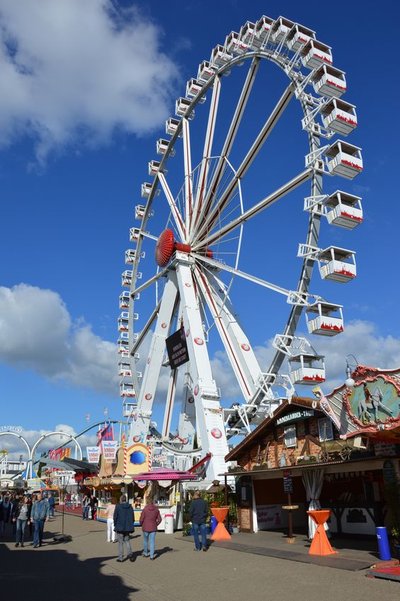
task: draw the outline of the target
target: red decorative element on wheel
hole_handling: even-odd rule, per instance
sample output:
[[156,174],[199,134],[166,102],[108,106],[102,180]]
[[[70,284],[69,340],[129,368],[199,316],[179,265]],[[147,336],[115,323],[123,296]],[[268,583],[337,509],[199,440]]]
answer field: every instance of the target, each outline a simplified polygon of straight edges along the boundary
[[155,255],[156,263],[161,267],[165,267],[170,260],[175,249],[175,245],[174,234],[171,229],[165,229],[162,233],[158,239],[156,246]]
[[146,401],[147,400],[151,400],[152,396],[152,395],[151,393],[147,393],[145,396]]
[[250,350],[250,346],[248,344],[244,343],[241,346],[241,347],[244,351],[248,351]]
[[196,397],[199,391],[199,387],[197,384],[194,389],[194,394]]
[[161,326],[164,330],[167,326],[167,325],[164,321],[161,325]]
[[156,246],[155,255],[156,262],[160,267],[164,267],[167,265],[175,251],[179,251],[187,253],[191,253],[191,249],[190,245],[176,242],[174,238],[174,232],[170,229],[165,229],[162,233],[158,239]]
[[198,337],[197,336],[194,340],[195,343],[200,346],[204,344],[204,342],[202,338]]
[[211,435],[216,439],[220,439],[222,437],[222,433],[220,429],[218,428],[213,428],[211,431]]

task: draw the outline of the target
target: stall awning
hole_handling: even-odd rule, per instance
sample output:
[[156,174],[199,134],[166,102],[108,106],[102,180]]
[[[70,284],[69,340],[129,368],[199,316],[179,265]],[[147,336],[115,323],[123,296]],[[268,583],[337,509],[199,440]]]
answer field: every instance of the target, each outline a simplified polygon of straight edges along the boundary
[[194,474],[187,471],[181,471],[173,470],[165,468],[159,468],[149,472],[145,472],[132,476],[132,480],[138,481],[139,480],[161,480],[180,481],[195,480],[198,478],[197,474]]

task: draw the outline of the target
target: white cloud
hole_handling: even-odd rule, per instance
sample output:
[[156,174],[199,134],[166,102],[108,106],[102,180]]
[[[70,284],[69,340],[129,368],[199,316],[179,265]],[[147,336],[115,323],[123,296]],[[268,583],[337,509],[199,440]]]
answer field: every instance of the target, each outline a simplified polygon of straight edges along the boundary
[[90,326],[83,323],[74,324],[63,301],[57,293],[23,284],[10,288],[0,287],[0,361],[19,369],[30,369],[49,379],[63,381],[78,387],[85,387],[98,391],[115,395],[118,389],[117,362],[116,345],[103,340],[94,334]]
[[10,145],[18,136],[25,135],[35,139],[37,158],[43,162],[49,151],[79,142],[89,146],[107,142],[116,130],[140,135],[157,127],[167,116],[178,74],[175,65],[160,49],[161,30],[143,17],[137,7],[123,8],[110,0],[42,0],[36,3],[29,0],[0,0],[0,67],[2,87],[0,98],[0,137],[2,145]]

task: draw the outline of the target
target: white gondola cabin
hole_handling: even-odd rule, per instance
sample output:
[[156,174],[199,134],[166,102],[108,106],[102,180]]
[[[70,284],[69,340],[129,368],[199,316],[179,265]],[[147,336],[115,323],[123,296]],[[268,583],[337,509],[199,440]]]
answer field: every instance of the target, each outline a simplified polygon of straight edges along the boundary
[[293,384],[303,384],[314,385],[325,381],[325,372],[324,357],[319,355],[313,355],[304,353],[288,358],[289,368],[289,377]]
[[211,77],[215,74],[215,67],[208,61],[203,61],[199,66],[199,67],[197,75],[197,80],[202,83],[204,83],[208,82]]
[[234,54],[239,55],[245,53],[249,48],[248,44],[244,42],[241,38],[240,34],[232,31],[226,38],[225,42],[225,46],[226,50],[229,54]]
[[129,342],[124,340],[118,340],[117,347],[118,353],[123,356],[129,356]]
[[325,151],[325,154],[328,158],[327,164],[328,170],[331,175],[339,175],[348,179],[352,179],[363,170],[363,162],[360,148],[340,140],[338,140]]
[[120,396],[126,398],[133,398],[136,396],[134,388],[132,383],[128,382],[121,382],[120,385]]
[[177,130],[180,123],[180,120],[172,117],[166,121],[166,133],[170,135],[174,135]]
[[239,34],[241,41],[245,44],[250,48],[254,45],[253,40],[255,35],[256,27],[255,23],[248,21],[241,27]]
[[119,343],[125,341],[129,341],[129,332],[127,331],[121,331],[119,334],[118,344]]
[[315,39],[315,32],[312,30],[299,24],[294,24],[287,37],[286,43],[290,50],[296,52],[302,48],[311,39]]
[[210,60],[211,64],[218,68],[223,66],[232,59],[232,55],[228,53],[222,45],[217,45],[212,51]]
[[118,320],[118,331],[121,332],[127,332],[129,328],[129,312],[125,311],[124,311],[120,313]]
[[137,254],[136,250],[132,249],[127,249],[125,252],[125,264],[134,264],[135,260],[136,260]]
[[292,21],[284,17],[279,17],[272,26],[271,31],[271,38],[274,43],[279,43],[283,41],[287,36],[293,27],[295,23]]
[[[154,176],[159,172],[160,168],[160,161],[152,160],[148,162],[148,174],[152,176]],[[165,169],[164,171],[163,169],[163,173],[166,173]]]
[[136,242],[139,240],[140,236],[140,232],[141,232],[140,228],[131,227],[129,231],[129,238],[130,242]]
[[326,217],[329,224],[338,226],[347,229],[353,229],[363,221],[363,211],[360,197],[338,190],[327,197],[323,203],[326,208]]
[[306,310],[306,316],[308,333],[327,336],[334,336],[344,331],[342,306],[322,301],[319,301],[309,306]]
[[[192,78],[187,82],[186,89],[186,96],[191,98],[198,97],[201,93],[203,86],[202,82],[194,78]],[[198,102],[200,103],[204,103],[206,99],[205,95],[204,95],[199,98]]]
[[123,291],[119,297],[119,308],[122,309],[128,309],[129,307],[130,297],[130,293],[127,291]]
[[355,106],[342,100],[333,98],[324,105],[321,111],[323,125],[336,133],[343,135],[347,135],[353,131],[357,127],[358,123]]
[[[148,182],[145,182],[141,184],[141,197],[144,198],[149,198],[151,192],[152,184]],[[136,206],[135,208],[135,215],[136,213]]]
[[132,376],[132,372],[131,367],[129,362],[121,361],[118,364],[119,372],[119,376],[122,377],[130,377]]
[[355,278],[357,274],[355,258],[355,252],[353,251],[331,246],[323,250],[318,254],[319,270],[322,279],[335,281],[345,283]]
[[137,410],[137,406],[136,402],[124,402],[123,405],[123,417],[127,418],[131,417],[133,413]]
[[263,16],[257,21],[256,26],[256,33],[255,37],[253,41],[253,46],[260,48],[269,38],[271,31],[272,26],[275,20],[267,16]]
[[190,120],[194,118],[195,114],[194,110],[190,108],[191,104],[191,100],[185,97],[181,97],[176,100],[175,107],[175,113],[180,116],[183,117],[183,116]]
[[169,143],[169,141],[165,139],[161,138],[157,140],[156,145],[156,150],[157,154],[164,155],[165,155],[168,149]]
[[132,270],[125,270],[122,274],[122,286],[126,287],[130,287],[132,282],[132,274],[133,276]]
[[312,77],[314,91],[318,94],[338,98],[346,92],[347,86],[344,72],[332,66],[324,64],[319,67],[315,72]]
[[319,67],[320,65],[325,64],[331,65],[333,61],[332,56],[331,47],[318,41],[319,40],[311,39],[305,45],[301,51],[301,58],[302,64],[306,67],[310,69],[314,69]]

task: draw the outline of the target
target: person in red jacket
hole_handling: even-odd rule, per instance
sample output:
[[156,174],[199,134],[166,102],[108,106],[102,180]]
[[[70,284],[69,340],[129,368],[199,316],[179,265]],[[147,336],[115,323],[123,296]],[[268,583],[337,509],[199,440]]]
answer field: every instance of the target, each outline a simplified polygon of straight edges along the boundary
[[140,519],[140,523],[143,533],[143,551],[142,555],[145,557],[150,557],[151,561],[155,559],[155,539],[157,528],[162,519],[159,509],[153,504],[152,498],[148,497],[147,500],[146,505],[141,513]]

